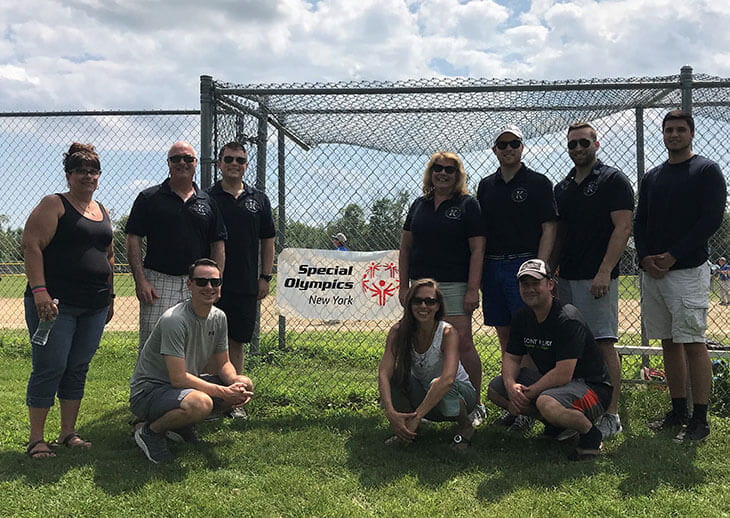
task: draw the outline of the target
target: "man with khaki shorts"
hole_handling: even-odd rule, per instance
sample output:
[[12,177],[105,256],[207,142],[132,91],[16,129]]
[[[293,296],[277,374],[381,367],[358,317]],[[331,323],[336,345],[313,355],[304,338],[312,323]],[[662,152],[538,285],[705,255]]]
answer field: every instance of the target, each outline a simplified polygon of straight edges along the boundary
[[[720,226],[724,214],[727,194],[725,181],[718,164],[693,152],[692,146],[695,130],[693,116],[681,110],[673,110],[664,117],[662,125],[664,144],[668,151],[668,160],[645,175],[641,184],[634,224],[636,250],[642,271],[642,296],[641,305],[643,321],[648,339],[661,339],[668,388],[672,399],[672,409],[662,418],[648,425],[653,430],[679,430],[674,442],[692,442],[704,440],[710,433],[707,414],[712,372],[705,336],[710,283],[708,240]],[[689,416],[686,392],[686,380],[688,374],[693,398],[693,414]],[[685,356],[689,369],[687,373]]]

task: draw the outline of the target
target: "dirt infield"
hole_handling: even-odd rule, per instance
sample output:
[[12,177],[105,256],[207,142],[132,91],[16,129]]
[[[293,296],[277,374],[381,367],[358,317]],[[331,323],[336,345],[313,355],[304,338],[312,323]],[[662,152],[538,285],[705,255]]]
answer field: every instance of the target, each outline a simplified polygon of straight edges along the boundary
[[[379,329],[384,330],[389,326],[389,322],[371,321],[344,322],[335,324],[319,320],[294,319],[290,318],[287,322],[287,330],[300,330],[321,328],[337,330],[342,329],[362,331]],[[117,297],[115,304],[115,316],[105,329],[112,331],[138,331],[138,303],[135,297]],[[0,299],[0,328],[13,329],[21,329],[25,327],[22,299]],[[619,300],[619,323],[620,333],[640,334],[639,307],[639,300]],[[722,306],[715,302],[710,302],[708,325],[708,333],[730,335],[730,308]],[[266,331],[276,330],[278,326],[278,314],[274,297],[267,297],[262,303],[261,314],[262,312],[261,330]],[[492,328],[478,325],[484,320],[479,309],[474,317],[474,332],[492,334]]]

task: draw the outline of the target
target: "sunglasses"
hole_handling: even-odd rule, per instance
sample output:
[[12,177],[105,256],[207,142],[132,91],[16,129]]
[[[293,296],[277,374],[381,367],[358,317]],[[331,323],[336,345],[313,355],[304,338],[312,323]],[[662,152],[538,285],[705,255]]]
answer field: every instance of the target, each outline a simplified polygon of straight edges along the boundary
[[229,164],[233,162],[235,160],[237,164],[238,164],[242,165],[247,163],[247,159],[244,157],[240,157],[226,156],[224,157],[223,158],[223,162]]
[[414,297],[411,301],[411,306],[416,306],[420,305],[424,303],[428,306],[433,306],[439,303],[437,298],[429,297]]
[[567,146],[569,150],[573,150],[579,145],[579,143],[582,148],[588,148],[591,144],[592,142],[588,139],[583,138],[579,139],[569,140]]
[[178,162],[183,161],[186,163],[191,163],[195,161],[196,159],[197,158],[191,155],[174,155],[168,157],[168,160],[173,163],[180,163]]
[[78,168],[80,169],[75,169],[70,172],[84,176],[87,175],[95,176],[99,176],[101,174],[101,170],[92,168]]
[[431,167],[431,172],[435,172],[437,173],[443,171],[444,171],[448,174],[455,174],[458,170],[459,169],[455,166],[445,166],[438,164],[433,164]]
[[512,148],[512,149],[516,149],[520,147],[522,145],[522,141],[518,139],[513,139],[515,140],[507,141],[499,141],[495,144],[497,148],[501,150],[505,150],[508,146]]
[[222,282],[222,278],[192,278],[191,280],[196,286],[201,287],[206,287],[209,283],[213,287],[217,287],[221,286]]

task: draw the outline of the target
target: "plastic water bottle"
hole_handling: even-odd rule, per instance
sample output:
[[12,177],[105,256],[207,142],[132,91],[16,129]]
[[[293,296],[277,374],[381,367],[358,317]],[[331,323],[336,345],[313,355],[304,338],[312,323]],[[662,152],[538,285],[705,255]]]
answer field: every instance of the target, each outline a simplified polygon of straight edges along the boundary
[[[54,327],[56,316],[52,319],[48,320],[40,320],[38,326],[31,339],[31,343],[36,346],[45,346],[52,328]],[[53,303],[57,305],[59,304],[59,299],[53,299]]]

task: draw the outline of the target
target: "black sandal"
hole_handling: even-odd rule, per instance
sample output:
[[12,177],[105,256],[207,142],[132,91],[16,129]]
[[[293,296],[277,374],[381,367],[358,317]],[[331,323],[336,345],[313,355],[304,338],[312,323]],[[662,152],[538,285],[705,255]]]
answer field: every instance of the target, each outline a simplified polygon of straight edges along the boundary
[[[92,443],[80,437],[77,432],[72,432],[63,438],[61,441],[55,440],[50,443],[50,446],[56,447],[62,445],[68,448],[78,448],[87,449],[91,447]],[[70,444],[71,441],[77,438],[81,441],[73,445]]]
[[[28,444],[26,448],[26,453],[29,457],[34,459],[47,458],[51,458],[57,456],[50,448],[43,438]],[[40,444],[45,444],[46,448],[33,451],[35,447]],[[46,457],[37,457],[42,454],[48,455]]]

